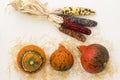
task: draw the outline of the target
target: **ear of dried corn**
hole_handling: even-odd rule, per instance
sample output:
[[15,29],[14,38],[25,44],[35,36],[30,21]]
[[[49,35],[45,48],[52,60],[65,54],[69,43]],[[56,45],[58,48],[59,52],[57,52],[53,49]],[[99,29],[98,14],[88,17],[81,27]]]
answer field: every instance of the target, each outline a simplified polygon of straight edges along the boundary
[[59,9],[53,12],[56,12],[57,14],[68,15],[81,16],[83,16],[94,15],[95,13],[96,12],[92,10],[87,8],[79,7],[66,7]]
[[59,15],[66,19],[71,21],[72,22],[77,24],[80,25],[87,27],[93,27],[97,26],[97,22],[96,21],[84,18],[81,18],[73,16],[67,16]]
[[63,27],[59,27],[59,30],[64,33],[74,38],[75,38],[80,41],[85,42],[86,41],[86,37],[82,34],[73,30],[68,29]]
[[63,20],[64,20],[63,24],[60,26],[62,26],[69,29],[79,32],[84,34],[89,35],[91,34],[91,30],[88,28],[84,27],[80,25],[78,25],[64,18]]

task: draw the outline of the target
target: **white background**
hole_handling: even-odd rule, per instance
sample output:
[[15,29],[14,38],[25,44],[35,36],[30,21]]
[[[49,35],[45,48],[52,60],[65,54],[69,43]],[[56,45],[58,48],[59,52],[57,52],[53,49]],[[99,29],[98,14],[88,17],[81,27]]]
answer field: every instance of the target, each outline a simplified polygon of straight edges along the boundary
[[[66,37],[72,40],[73,41],[75,41],[80,44],[78,45],[83,44],[100,43],[106,46],[110,52],[111,64],[111,68],[113,71],[112,70],[110,75],[109,72],[103,75],[106,75],[106,77],[102,75],[97,78],[93,76],[92,74],[93,78],[83,78],[85,77],[78,78],[74,76],[70,77],[71,78],[66,78],[66,80],[72,80],[76,78],[76,80],[119,80],[120,78],[120,33],[120,9],[120,0],[41,0],[43,3],[48,2],[48,9],[50,10],[66,6],[75,6],[86,7],[94,9],[96,11],[96,15],[94,16],[86,17],[95,20],[98,22],[98,26],[95,28],[91,28],[92,31],[93,29],[93,33],[92,35],[88,37],[88,41],[86,43],[82,43],[77,41],[72,38],[60,33],[47,19],[41,19],[33,17],[27,16],[29,15],[24,15],[20,13],[15,11],[11,6],[7,6],[7,5],[9,2],[9,0],[0,0],[0,80],[20,80],[20,78],[15,76],[19,76],[19,75],[12,73],[8,74],[9,72],[9,65],[13,65],[10,63],[11,57],[9,56],[10,54],[11,48],[14,47],[15,43],[20,40],[22,42],[27,43],[31,43],[32,45],[32,41],[34,44],[44,45],[42,43],[38,43],[47,39],[49,44],[50,41],[56,44],[61,43],[62,39]],[[47,50],[53,52],[51,51],[55,49],[53,49],[51,48],[51,50]],[[46,50],[45,46],[42,47]],[[92,75],[88,75],[87,77],[91,76]],[[45,80],[43,79],[37,79],[40,80]],[[52,47],[48,45],[47,47],[48,47]],[[100,40],[95,40],[98,39]],[[12,74],[11,76],[9,75]],[[50,79],[45,79],[48,80]],[[31,39],[32,36],[32,40]]]

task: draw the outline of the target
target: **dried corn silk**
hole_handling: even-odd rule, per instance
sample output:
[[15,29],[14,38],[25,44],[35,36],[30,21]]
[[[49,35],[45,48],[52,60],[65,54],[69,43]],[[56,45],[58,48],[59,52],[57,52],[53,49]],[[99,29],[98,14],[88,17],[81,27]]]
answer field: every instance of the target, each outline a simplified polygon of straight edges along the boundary
[[73,16],[62,16],[61,14],[62,17],[66,19],[71,21],[72,22],[77,24],[80,25],[87,27],[93,27],[97,26],[97,22],[96,21],[84,18],[81,18]]
[[83,16],[94,15],[95,13],[96,12],[92,10],[87,8],[79,7],[63,7],[65,8],[56,10],[56,13],[64,15],[70,15],[79,16]]
[[62,26],[69,29],[79,32],[84,34],[89,35],[91,34],[91,30],[88,28],[84,27],[80,25],[78,25],[64,18],[64,21],[62,25],[60,26]]
[[82,34],[78,32],[76,32],[72,30],[62,27],[60,27],[59,30],[64,33],[74,38],[75,38],[80,41],[85,42],[86,41],[86,37]]

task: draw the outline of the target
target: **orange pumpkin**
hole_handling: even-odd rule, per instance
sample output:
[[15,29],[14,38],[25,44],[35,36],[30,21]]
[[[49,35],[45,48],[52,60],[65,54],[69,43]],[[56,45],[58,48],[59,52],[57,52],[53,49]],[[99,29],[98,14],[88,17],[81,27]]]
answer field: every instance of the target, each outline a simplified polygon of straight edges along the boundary
[[25,72],[28,73],[33,73],[38,71],[45,65],[46,61],[46,57],[44,52],[41,48],[34,45],[30,45],[23,47],[19,52],[17,56],[17,63],[20,69]]
[[55,51],[53,53],[50,58],[50,63],[53,68],[58,71],[65,71],[71,68],[74,62],[72,54],[62,45],[60,45],[58,49]]

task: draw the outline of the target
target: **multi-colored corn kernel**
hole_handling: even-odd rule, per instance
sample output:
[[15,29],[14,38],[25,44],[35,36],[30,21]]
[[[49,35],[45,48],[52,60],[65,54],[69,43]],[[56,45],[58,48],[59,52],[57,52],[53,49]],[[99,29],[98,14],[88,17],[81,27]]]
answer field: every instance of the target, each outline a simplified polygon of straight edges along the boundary
[[89,35],[91,34],[91,30],[83,26],[79,25],[76,24],[64,18],[63,20],[64,20],[63,24],[60,25],[62,26],[69,29],[79,32],[84,34]]
[[85,42],[86,41],[86,37],[82,34],[73,30],[68,29],[63,27],[60,27],[59,30],[64,33],[74,38],[75,38],[80,41]]
[[95,13],[96,12],[92,10],[87,8],[77,7],[63,7],[65,8],[61,9],[61,14],[64,15],[69,15],[80,16],[78,15],[83,16],[94,15]]
[[61,16],[64,18],[71,21],[72,22],[76,24],[88,27],[93,27],[97,26],[97,22],[93,20],[82,18],[77,17],[73,16]]

